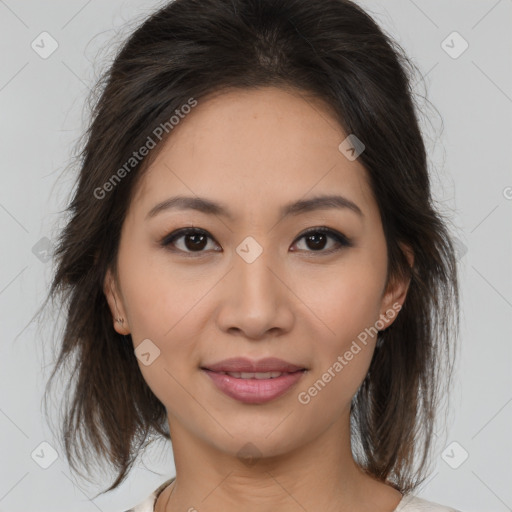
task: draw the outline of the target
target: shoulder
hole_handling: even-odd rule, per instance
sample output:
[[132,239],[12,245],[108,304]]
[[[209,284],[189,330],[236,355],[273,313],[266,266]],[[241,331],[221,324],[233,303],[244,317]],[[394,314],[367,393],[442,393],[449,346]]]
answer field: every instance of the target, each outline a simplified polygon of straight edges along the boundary
[[153,492],[151,495],[142,502],[126,511],[124,512],[153,512],[154,510],[154,506],[156,499],[156,497]]
[[160,494],[169,484],[173,482],[175,478],[171,478],[162,484],[148,496],[145,500],[133,507],[124,512],[154,512],[154,507],[157,499]]
[[458,510],[451,507],[442,505],[413,495],[406,495],[401,501],[398,506],[393,512],[463,512]]

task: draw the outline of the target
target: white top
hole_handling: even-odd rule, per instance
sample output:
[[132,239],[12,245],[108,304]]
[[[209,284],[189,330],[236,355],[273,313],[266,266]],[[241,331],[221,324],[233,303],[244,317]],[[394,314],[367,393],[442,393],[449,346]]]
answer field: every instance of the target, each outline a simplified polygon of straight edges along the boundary
[[[423,499],[413,495],[405,495],[394,510],[393,512],[462,512],[456,509]],[[136,506],[125,512],[154,512],[154,506],[158,496],[174,479],[173,478],[163,483],[159,488],[158,488],[147,498],[142,502]]]

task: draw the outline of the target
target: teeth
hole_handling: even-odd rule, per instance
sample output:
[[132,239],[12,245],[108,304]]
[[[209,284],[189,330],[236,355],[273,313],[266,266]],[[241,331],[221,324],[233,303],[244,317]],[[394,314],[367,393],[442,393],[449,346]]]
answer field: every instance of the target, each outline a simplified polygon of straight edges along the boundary
[[235,378],[248,379],[266,379],[275,378],[284,374],[276,371],[274,372],[223,372]]

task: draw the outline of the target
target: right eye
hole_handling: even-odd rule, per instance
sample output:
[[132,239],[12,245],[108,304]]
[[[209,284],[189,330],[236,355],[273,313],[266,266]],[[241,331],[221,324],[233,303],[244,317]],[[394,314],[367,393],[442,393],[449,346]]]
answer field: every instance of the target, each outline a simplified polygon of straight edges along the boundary
[[[208,238],[213,241],[213,237],[207,232],[201,229],[195,228],[182,228],[167,235],[161,240],[160,245],[174,252],[182,252],[188,255],[192,255],[194,252],[199,254],[207,252],[203,250],[207,244]],[[177,244],[176,242],[183,239],[182,248],[176,248]]]

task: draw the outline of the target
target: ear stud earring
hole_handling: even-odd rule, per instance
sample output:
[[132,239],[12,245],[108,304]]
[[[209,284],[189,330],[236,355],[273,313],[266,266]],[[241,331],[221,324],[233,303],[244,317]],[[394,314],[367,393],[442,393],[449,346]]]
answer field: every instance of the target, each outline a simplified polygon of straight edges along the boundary
[[124,318],[116,318],[116,322],[121,323],[119,324],[124,324]]

